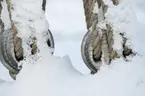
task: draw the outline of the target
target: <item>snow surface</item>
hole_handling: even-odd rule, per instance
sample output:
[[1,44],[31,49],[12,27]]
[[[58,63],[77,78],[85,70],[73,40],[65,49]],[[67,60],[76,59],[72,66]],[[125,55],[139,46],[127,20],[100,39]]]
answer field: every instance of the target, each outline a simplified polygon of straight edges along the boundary
[[[48,0],[47,5],[47,11],[46,15],[48,22],[49,20],[49,25],[50,29],[53,33],[55,40],[56,47],[54,56],[49,55],[50,51],[45,44],[43,46],[43,37],[39,36],[39,40],[38,45],[40,44],[39,49],[41,50],[39,54],[34,58],[38,57],[36,62],[32,57],[27,58],[23,63],[23,68],[17,77],[17,80],[15,81],[10,80],[7,70],[1,65],[0,68],[0,76],[3,80],[0,80],[0,96],[60,96],[118,96],[145,96],[145,66],[144,61],[145,63],[144,50],[145,46],[144,43],[145,29],[143,26],[145,20],[143,17],[145,14],[143,11],[144,9],[138,5],[139,2],[143,2],[143,0],[136,1],[134,0],[133,5],[132,5],[137,17],[136,27],[138,32],[138,34],[133,33],[128,35],[133,37],[133,48],[140,54],[137,56],[129,58],[129,62],[125,62],[122,58],[114,61],[109,66],[103,65],[98,73],[94,75],[89,75],[88,70],[82,62],[80,58],[80,44],[83,37],[86,31],[86,27],[84,19],[83,10],[83,6],[81,0],[63,0],[59,1],[53,0]],[[119,0],[125,5],[124,0]],[[130,12],[127,16],[129,16],[134,13]],[[130,23],[132,27],[135,21]],[[135,38],[132,36],[134,35],[139,38]],[[126,15],[128,11],[124,11]],[[118,7],[116,10],[120,11]],[[127,6],[126,4],[126,8],[130,8]],[[113,9],[112,12],[116,12]],[[132,16],[131,19],[132,22]]]
[[86,67],[82,59],[81,54],[81,44],[83,37],[86,33],[87,31],[86,26],[84,13],[83,4],[82,0],[60,0],[62,1],[54,0],[49,0],[47,3],[47,8],[46,15],[47,19],[49,22],[49,26],[51,31],[54,36],[55,44],[55,48],[54,55],[57,56],[63,56],[68,55],[73,65],[74,66],[78,69],[84,74],[86,74],[90,71]]

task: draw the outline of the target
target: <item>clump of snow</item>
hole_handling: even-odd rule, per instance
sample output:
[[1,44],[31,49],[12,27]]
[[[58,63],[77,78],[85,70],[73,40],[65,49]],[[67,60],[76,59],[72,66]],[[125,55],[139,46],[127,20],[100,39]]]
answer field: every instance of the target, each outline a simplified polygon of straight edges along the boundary
[[94,3],[93,13],[98,13],[98,2],[96,1],[95,5]]
[[48,28],[48,22],[46,20],[45,15],[42,9],[42,0],[36,0],[38,1],[30,0],[29,1],[23,0],[18,1],[16,0],[12,0],[11,3],[12,1],[12,6],[14,10],[11,10],[12,14],[12,19],[16,24],[16,26],[19,32],[19,35],[24,38],[25,37],[30,37],[31,35],[35,35],[35,33],[40,33],[45,32]]
[[108,7],[107,12],[105,14],[105,20],[99,22],[97,26],[102,29],[106,29],[106,24],[108,24],[112,27],[113,33],[113,37],[114,41],[113,48],[121,54],[123,49],[122,45],[123,41],[123,39],[121,35],[120,34],[120,33],[124,34],[124,35],[127,39],[126,46],[129,48],[134,49],[132,50],[138,52],[136,42],[138,42],[138,39],[136,37],[137,31],[138,29],[136,16],[132,8],[132,3],[128,0],[121,0],[118,6],[114,5],[113,4],[111,0],[106,0],[108,1],[103,1],[107,3],[105,3]]
[[[126,30],[131,28],[124,28],[130,24],[132,24],[132,22],[130,22],[130,19],[132,14],[129,14],[130,9],[130,8],[129,4],[126,4],[125,0],[124,1],[122,0],[123,1],[118,4],[120,5],[115,6],[117,5],[111,5],[109,6],[108,4],[108,9],[106,15],[105,13],[106,21],[107,23],[112,26],[113,30],[113,35],[114,41],[113,48],[116,50],[121,51],[123,50],[122,45],[123,41],[121,35],[120,37],[120,33],[128,33],[128,30]],[[127,10],[128,8],[129,10]]]
[[107,4],[112,0],[102,0],[105,5],[109,5]]
[[14,9],[11,9],[12,20],[14,23],[17,29],[18,33],[17,35],[22,38],[22,43],[24,50],[24,56],[30,55],[30,51],[29,51],[30,49],[28,43],[29,45],[30,37],[36,37],[37,39],[37,36],[42,35],[47,32],[49,27],[48,22],[46,19],[44,11],[42,9],[42,0],[28,0],[30,1],[22,0],[12,0],[11,3],[11,7]]

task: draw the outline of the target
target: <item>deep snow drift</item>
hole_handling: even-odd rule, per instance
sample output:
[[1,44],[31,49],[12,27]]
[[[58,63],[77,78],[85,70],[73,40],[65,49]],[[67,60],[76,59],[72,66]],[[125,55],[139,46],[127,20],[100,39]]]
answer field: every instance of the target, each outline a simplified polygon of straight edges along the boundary
[[[40,46],[39,47],[41,51],[35,58],[33,57],[27,58],[27,60],[22,62],[24,66],[20,73],[17,77],[17,81],[8,81],[7,82],[8,78],[3,78],[4,80],[0,80],[0,95],[5,96],[69,96],[126,96],[145,96],[145,67],[144,61],[145,63],[144,50],[145,46],[141,45],[144,39],[143,29],[139,28],[137,34],[130,35],[133,39],[133,44],[134,49],[141,54],[134,57],[129,58],[129,62],[125,62],[122,58],[114,61],[109,65],[103,65],[98,73],[94,75],[90,75],[86,73],[88,73],[88,69],[82,64],[77,63],[76,66],[73,62],[71,57],[76,57],[74,56],[78,54],[71,54],[72,53],[79,52],[79,44],[75,45],[76,43],[81,42],[79,38],[80,36],[82,39],[82,35],[85,29],[83,29],[84,25],[84,21],[80,21],[78,25],[74,29],[72,26],[68,27],[61,27],[63,22],[54,19],[64,16],[67,17],[60,19],[65,21],[64,25],[66,25],[75,20],[69,21],[65,20],[65,18],[75,18],[77,20],[77,13],[71,8],[72,6],[78,9],[82,6],[81,0],[64,0],[56,2],[56,0],[49,0],[50,4],[56,4],[51,11],[46,14],[52,14],[53,16],[47,18],[48,20],[52,20],[50,23],[50,28],[52,28],[55,37],[56,43],[56,51],[55,56],[49,55],[50,51],[45,44]],[[129,11],[124,9],[125,15],[120,16],[129,16],[120,20],[132,20],[128,19],[132,13],[125,13]],[[57,11],[60,7],[62,9],[56,13],[60,12],[61,16],[59,14],[55,14],[55,7]],[[61,13],[63,8],[68,8],[68,11],[63,10],[64,11],[63,16]],[[3,77],[5,73],[2,68],[0,75]],[[73,10],[72,14],[66,14],[69,12],[69,8]],[[126,0],[122,0],[122,6],[126,3]],[[81,15],[78,16],[83,16],[83,10],[80,10]],[[125,6],[130,9],[130,7],[130,3],[127,3],[129,6]],[[139,36],[138,38],[134,38],[134,35]],[[129,21],[128,21],[126,25],[130,25]],[[70,46],[71,44],[75,46],[75,48]],[[118,6],[117,10],[121,11]],[[53,21],[53,19],[56,23],[52,24]],[[43,40],[38,42],[39,45]],[[38,57],[37,61],[33,60]],[[39,37],[40,41],[43,37]],[[72,40],[77,37],[79,39]],[[75,62],[82,62],[77,60]],[[113,10],[111,12],[117,12]],[[133,7],[136,9],[137,6]],[[57,4],[59,8],[57,9]],[[57,21],[59,22],[57,26]],[[69,54],[66,52],[71,52]],[[121,8],[125,8],[125,7],[120,7]],[[138,24],[135,25],[138,27]],[[52,18],[54,16],[57,17]],[[130,24],[134,24],[133,22]]]
[[[30,62],[26,61],[25,66],[21,72],[18,76],[16,81],[10,84],[4,84],[1,88],[0,93],[4,96],[50,96],[48,95],[55,96],[82,96],[80,95],[87,96],[97,96],[95,95],[104,96],[144,96],[145,81],[145,74],[144,76],[145,71],[144,69],[145,67],[143,63],[145,60],[139,57],[134,58],[131,63],[122,62],[122,60],[118,60],[113,63],[109,66],[105,66],[101,68],[101,71],[97,72],[99,73],[92,76],[93,75],[87,75],[85,76],[81,74],[73,67],[67,57],[62,58],[58,57],[53,57],[47,54],[46,58],[42,58],[38,61],[37,61],[35,65],[27,64]],[[44,51],[47,52],[47,50]],[[122,63],[117,63],[120,62]]]

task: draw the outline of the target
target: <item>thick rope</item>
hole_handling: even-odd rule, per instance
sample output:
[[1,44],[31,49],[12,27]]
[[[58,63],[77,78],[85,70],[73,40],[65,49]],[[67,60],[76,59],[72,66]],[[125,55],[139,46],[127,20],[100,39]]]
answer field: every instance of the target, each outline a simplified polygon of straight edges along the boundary
[[[22,39],[21,38],[17,36],[17,29],[14,22],[13,21],[11,15],[12,6],[10,2],[12,2],[10,0],[6,0],[8,7],[9,14],[11,22],[13,34],[13,40],[14,48],[15,56],[17,60],[18,61],[23,60],[23,52],[22,43]],[[32,39],[32,44],[29,44],[32,46],[30,46],[32,50],[31,51],[32,56],[33,55],[37,53],[37,46],[35,40],[36,42],[36,38],[34,36]],[[43,0],[42,4],[42,8],[44,12],[45,11],[46,1],[47,0]]]
[[[96,0],[83,0],[83,1],[85,12],[86,19],[87,25],[88,30],[92,25],[94,20],[96,20],[97,16],[97,14],[93,13],[94,4],[98,1]],[[98,21],[97,20],[97,22],[98,22]]]
[[[17,60],[15,60],[14,55],[12,52],[13,48],[13,36],[12,29],[9,29],[5,30],[4,28],[4,24],[2,20],[0,20],[0,25],[1,29],[0,32],[1,30],[0,35],[0,45],[1,49],[0,47],[1,51],[0,49],[1,58],[0,56],[1,61],[5,67],[13,72],[17,73],[19,70],[18,66],[17,65]],[[1,9],[0,7],[0,12],[1,14],[1,10],[2,6],[0,1],[0,5]]]
[[10,0],[6,0],[7,5],[8,7],[9,15],[11,22],[12,29],[13,37],[14,50],[15,56],[17,60],[18,61],[23,60],[23,52],[22,43],[22,39],[21,38],[17,36],[17,29],[14,22],[13,22],[11,14],[11,9],[13,8],[11,4],[11,1]]
[[[88,32],[92,31],[96,31],[96,24],[98,23],[98,19],[95,18],[98,18],[98,14],[94,13],[93,12],[94,4],[99,1],[95,0],[83,0],[83,1],[85,12],[86,19],[87,27],[89,31]],[[94,43],[93,41],[93,54],[96,60],[100,58],[99,54],[100,56],[101,54],[100,47],[101,47],[100,43],[101,45],[99,36],[98,32],[94,32],[93,35],[92,40],[93,38]]]
[[[105,3],[101,0],[83,0],[83,1],[85,12],[87,27],[88,31],[89,30],[87,34],[89,35],[87,36],[85,36],[85,41],[83,41],[85,45],[82,44],[83,47],[85,47],[84,49],[82,48],[84,52],[83,56],[85,57],[85,59],[83,58],[87,66],[91,69],[92,73],[98,72],[97,71],[101,65],[100,64],[100,63],[102,59],[105,63],[110,64],[110,61],[115,58],[119,58],[120,57],[117,52],[117,51],[114,50],[113,47],[112,48],[114,42],[113,37],[113,31],[111,26],[107,24],[106,27],[107,27],[106,31],[105,29],[102,29],[96,28],[98,21],[98,14],[93,12],[95,3],[99,4],[98,5],[98,10],[102,5],[103,13],[104,16],[107,11],[108,6],[104,4]],[[130,53],[131,55],[132,50],[125,46],[126,40],[126,39],[127,38],[123,37],[124,42],[122,46],[123,46],[124,49],[123,54],[124,57],[129,55]],[[112,0],[114,5],[118,5],[119,4],[119,0]],[[102,34],[100,38],[99,32],[100,30]],[[105,15],[104,18],[105,20]]]

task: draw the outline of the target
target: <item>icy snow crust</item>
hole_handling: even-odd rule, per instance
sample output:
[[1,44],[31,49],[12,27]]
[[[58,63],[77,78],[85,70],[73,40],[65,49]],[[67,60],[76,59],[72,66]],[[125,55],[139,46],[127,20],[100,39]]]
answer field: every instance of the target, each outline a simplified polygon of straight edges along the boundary
[[[133,14],[129,9],[125,9],[129,11],[122,12],[123,15],[128,14],[126,18],[124,23],[128,30],[126,34],[129,34],[130,38],[133,39],[132,44],[134,44],[133,48],[140,54],[136,56],[129,58],[129,62],[126,62],[121,58],[112,62],[110,66],[103,65],[98,73],[94,75],[89,75],[88,70],[84,68],[82,71],[82,65],[72,65],[71,55],[75,56],[76,54],[70,54],[67,56],[64,55],[68,52],[64,49],[60,45],[70,44],[75,45],[81,39],[75,39],[75,40],[64,38],[66,35],[68,38],[72,31],[77,32],[72,34],[73,38],[78,38],[82,36],[83,32],[78,33],[82,27],[81,24],[78,29],[70,29],[71,27],[65,29],[65,32],[63,32],[63,28],[58,25],[54,25],[57,26],[61,33],[59,33],[57,29],[54,32],[56,40],[56,44],[59,45],[56,50],[55,56],[50,56],[50,50],[43,42],[43,38],[40,34],[38,43],[40,51],[35,57],[29,57],[21,63],[23,64],[23,68],[17,77],[17,81],[12,81],[0,80],[0,96],[145,96],[145,67],[144,47],[143,43],[144,38],[145,34],[142,34],[143,30],[138,30],[138,34],[134,33],[134,28],[132,34],[129,33],[131,29],[129,29],[128,24],[132,28],[133,24],[135,24],[137,29],[138,25],[134,23],[135,19],[132,20],[133,17],[130,16]],[[78,4],[77,9],[79,9],[81,0],[80,1],[76,0],[71,1],[61,0],[63,1],[58,1],[56,5],[62,4],[62,2],[70,4]],[[126,2],[126,0],[121,0],[122,7],[125,4],[123,8],[130,8]],[[56,3],[56,0],[50,0],[49,3]],[[117,17],[113,17],[114,22],[118,22],[120,25],[120,21],[115,21]],[[113,10],[110,9],[111,12],[115,12],[121,16],[122,15],[112,9]],[[115,9],[120,12],[121,12],[120,6]],[[57,38],[58,34],[62,34],[59,39]],[[139,38],[133,38],[135,37],[132,35],[139,36]],[[75,50],[71,51],[73,53],[77,52]],[[126,25],[126,19],[129,21]],[[52,29],[55,29],[52,23]],[[70,33],[65,34],[68,30]],[[80,62],[77,58],[76,62]],[[71,49],[78,49],[76,47]],[[60,52],[65,52],[65,53],[61,54]],[[47,19],[50,20],[51,16]],[[122,20],[121,18],[116,20]],[[127,19],[130,17],[131,20]],[[64,7],[66,5],[63,5],[63,9]],[[55,23],[57,21],[57,20],[53,22]],[[59,57],[63,55],[63,57]],[[51,19],[54,20],[54,18]],[[60,23],[60,21],[57,22]],[[114,16],[116,15],[111,15]],[[81,29],[84,30],[86,29]]]

